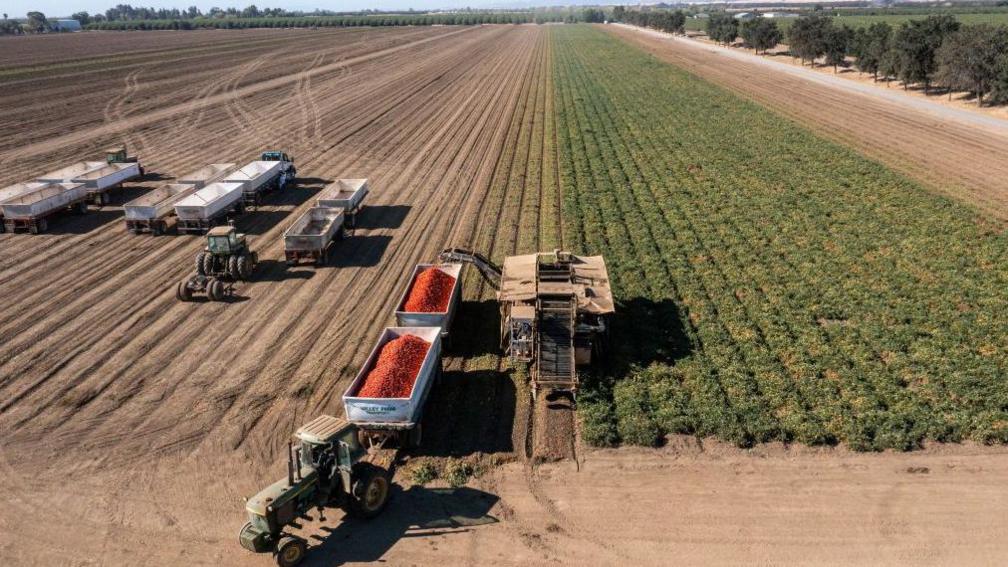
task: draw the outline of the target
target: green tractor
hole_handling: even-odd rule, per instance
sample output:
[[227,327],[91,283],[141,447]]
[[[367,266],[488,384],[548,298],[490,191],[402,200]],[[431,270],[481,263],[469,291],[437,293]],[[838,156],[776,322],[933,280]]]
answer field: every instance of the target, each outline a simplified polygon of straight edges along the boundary
[[232,225],[212,228],[207,234],[207,245],[204,250],[198,254],[195,261],[196,273],[189,278],[180,282],[177,288],[177,298],[182,301],[191,301],[195,293],[206,293],[211,301],[220,301],[233,293],[234,282],[247,281],[258,263],[258,254],[249,249],[246,235],[238,233]]
[[307,553],[307,542],[303,538],[284,532],[288,526],[300,528],[297,519],[312,519],[306,515],[313,507],[318,510],[320,520],[324,521],[324,508],[341,507],[355,517],[370,519],[380,514],[387,504],[391,487],[391,476],[388,470],[369,461],[370,453],[359,443],[357,427],[343,419],[322,415],[299,429],[295,435],[298,445],[295,450],[288,444],[288,475],[246,500],[247,522],[239,533],[239,542],[243,548],[256,553],[273,553],[280,567],[292,567],[301,562]]

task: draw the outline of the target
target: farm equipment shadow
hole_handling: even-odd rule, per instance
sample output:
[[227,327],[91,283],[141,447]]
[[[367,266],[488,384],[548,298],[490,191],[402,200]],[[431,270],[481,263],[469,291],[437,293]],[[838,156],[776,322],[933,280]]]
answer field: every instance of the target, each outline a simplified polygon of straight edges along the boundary
[[329,252],[329,260],[326,266],[335,268],[358,267],[371,267],[379,264],[390,244],[392,239],[392,235],[366,235],[354,234],[336,242]]
[[626,375],[633,366],[646,366],[654,362],[672,363],[689,355],[694,350],[694,345],[686,333],[682,319],[688,314],[681,314],[678,305],[672,299],[652,300],[641,296],[627,300],[618,302],[613,316],[609,354],[605,369],[617,376]]
[[378,517],[367,521],[347,517],[336,527],[322,527],[327,536],[312,536],[312,545],[303,565],[316,567],[379,561],[400,539],[414,537],[432,537],[464,534],[479,526],[498,523],[498,519],[488,513],[499,500],[498,496],[479,490],[466,487],[453,489],[413,486],[405,491],[394,484],[388,507]]
[[376,205],[374,206],[366,206],[358,215],[356,229],[390,229],[399,228],[403,223],[412,206],[404,205]]
[[[417,454],[432,456],[462,456],[477,453],[511,452],[513,448],[512,430],[514,426],[517,389],[510,373],[498,371],[494,362],[494,367],[470,370],[452,368],[443,372],[442,377],[431,392],[428,406],[447,409],[426,415],[422,421],[423,438]],[[495,300],[463,301],[455,317],[446,351],[449,357],[462,357],[471,361],[485,355],[499,357],[499,306]]]
[[264,259],[259,261],[257,272],[254,276],[255,281],[271,282],[275,282],[298,279],[303,280],[311,279],[315,274],[315,270],[309,265],[302,265],[301,268],[287,266],[286,261],[281,261],[269,259]]

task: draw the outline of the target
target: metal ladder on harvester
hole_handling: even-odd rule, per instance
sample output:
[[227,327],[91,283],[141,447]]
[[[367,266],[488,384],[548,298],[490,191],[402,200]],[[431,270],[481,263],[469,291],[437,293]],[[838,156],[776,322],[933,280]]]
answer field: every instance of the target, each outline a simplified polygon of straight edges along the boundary
[[577,378],[574,355],[575,301],[573,297],[543,297],[538,300],[538,322],[536,364],[532,385],[534,395],[539,388],[555,390],[575,391],[577,386]]

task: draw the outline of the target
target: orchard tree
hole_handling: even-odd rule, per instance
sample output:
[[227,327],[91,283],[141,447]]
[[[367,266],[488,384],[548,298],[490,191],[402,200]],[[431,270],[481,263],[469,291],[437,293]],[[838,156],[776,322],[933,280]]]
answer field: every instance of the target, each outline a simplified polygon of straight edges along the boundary
[[807,61],[814,66],[815,60],[826,53],[826,40],[827,32],[832,26],[831,20],[826,16],[814,12],[814,14],[797,18],[788,31],[787,38],[791,53],[800,58],[803,63]]
[[711,14],[707,22],[707,35],[713,40],[727,45],[735,41],[738,35],[738,21],[732,15],[725,12],[716,12]]
[[877,22],[866,28],[859,28],[855,34],[852,46],[852,51],[855,57],[855,64],[860,71],[872,74],[875,81],[877,81],[883,56],[889,48],[892,35],[892,28],[886,22]]
[[37,33],[40,33],[48,29],[48,23],[46,17],[43,13],[36,11],[31,11],[27,13],[27,24],[30,30]]
[[959,22],[949,14],[928,16],[925,20],[913,20],[903,23],[894,35],[892,46],[899,55],[899,78],[904,84],[904,89],[910,84],[922,83],[928,93],[933,74],[936,69],[935,54],[945,38],[959,30]]
[[950,94],[953,89],[973,92],[979,106],[983,104],[983,97],[993,89],[1006,53],[1008,53],[1008,28],[982,24],[973,26],[967,26],[948,36],[935,53],[936,70],[935,81],[949,88]]
[[740,34],[746,47],[754,49],[758,53],[761,51],[766,52],[767,50],[777,46],[780,42],[782,35],[775,21],[760,17],[743,22],[741,26]]
[[836,26],[831,24],[825,31],[824,44],[825,64],[834,66],[833,67],[836,74],[838,66],[844,63],[850,45],[852,41],[853,33],[851,29],[845,25],[843,26]]

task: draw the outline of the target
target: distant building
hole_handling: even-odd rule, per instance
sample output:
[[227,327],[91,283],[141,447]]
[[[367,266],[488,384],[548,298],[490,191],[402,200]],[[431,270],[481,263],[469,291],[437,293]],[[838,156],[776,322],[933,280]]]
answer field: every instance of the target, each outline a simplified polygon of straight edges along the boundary
[[734,19],[745,21],[755,19],[759,16],[755,13],[749,12],[742,12],[734,15]]
[[795,13],[786,12],[768,12],[763,14],[763,17],[768,18],[794,18],[799,16]]
[[695,14],[691,18],[698,19],[706,19],[710,17],[708,13],[702,12]]
[[82,30],[82,28],[79,21],[75,19],[60,19],[56,20],[51,20],[50,24],[53,30],[59,32],[78,32]]

